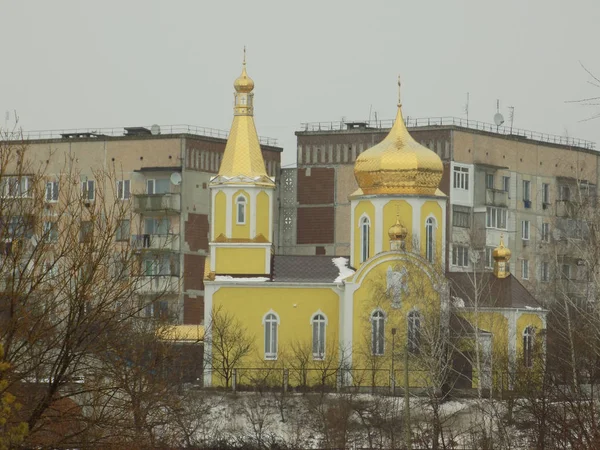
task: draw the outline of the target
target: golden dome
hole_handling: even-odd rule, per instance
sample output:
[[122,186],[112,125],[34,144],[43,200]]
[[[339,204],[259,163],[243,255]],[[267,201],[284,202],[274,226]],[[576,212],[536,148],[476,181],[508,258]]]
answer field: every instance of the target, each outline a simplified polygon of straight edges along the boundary
[[505,247],[503,240],[503,235],[500,240],[500,242],[499,246],[494,249],[492,254],[494,259],[497,260],[509,260],[511,256],[511,252],[509,248]]
[[384,140],[378,144],[364,152],[357,158],[354,169],[355,177],[363,194],[414,194],[435,195],[443,174],[443,163],[436,153],[421,145],[412,138],[405,126],[402,114],[401,104],[399,100],[397,114],[394,125]]
[[405,240],[406,237],[408,233],[408,231],[405,227],[401,225],[398,217],[397,216],[396,222],[388,231],[388,233],[390,240]]

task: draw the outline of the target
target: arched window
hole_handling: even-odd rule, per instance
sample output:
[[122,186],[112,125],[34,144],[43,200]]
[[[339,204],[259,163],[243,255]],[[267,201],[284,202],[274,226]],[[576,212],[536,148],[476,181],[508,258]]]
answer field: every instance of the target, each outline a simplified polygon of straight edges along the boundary
[[429,262],[433,262],[435,253],[435,234],[434,236],[435,228],[435,219],[431,217],[426,220],[425,230],[426,232],[425,240],[426,238],[426,258]]
[[361,247],[360,260],[361,263],[369,258],[370,236],[370,222],[368,217],[363,217],[360,221],[360,243]]
[[379,310],[376,311],[371,314],[372,334],[372,355],[384,355],[385,320],[385,316],[383,312]]
[[419,312],[415,310],[410,311],[407,317],[407,343],[409,352],[414,354],[418,354],[420,350],[421,323],[421,317]]
[[534,346],[535,330],[533,326],[528,326],[523,332],[523,349],[524,363],[525,367],[530,368],[533,366],[533,358]]
[[243,195],[239,195],[236,201],[237,209],[237,224],[245,224],[246,222],[246,199]]
[[265,315],[263,320],[264,330],[264,340],[265,344],[264,349],[265,355],[265,359],[269,360],[273,360],[277,359],[278,332],[279,319],[275,312],[270,312]]
[[316,313],[311,319],[312,331],[312,346],[313,358],[320,360],[324,359],[325,355],[326,329],[327,320],[324,314],[320,313]]

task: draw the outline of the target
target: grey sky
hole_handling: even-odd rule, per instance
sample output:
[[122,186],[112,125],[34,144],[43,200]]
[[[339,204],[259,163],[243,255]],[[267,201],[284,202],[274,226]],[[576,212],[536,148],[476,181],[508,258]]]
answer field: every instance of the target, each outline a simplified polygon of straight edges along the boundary
[[447,116],[464,117],[465,93],[470,92],[470,119],[492,122],[497,97],[501,102],[501,112],[508,116],[507,106],[515,106],[515,127],[594,140],[600,147],[600,120],[579,122],[600,111],[600,106],[587,108],[564,101],[600,95],[600,89],[586,83],[591,79],[580,67],[579,60],[600,77],[599,43],[600,0],[422,1],[230,1],[0,1],[1,64],[0,77],[0,111],[17,110],[24,130],[41,129],[128,126],[158,124],[185,124],[228,129],[232,118],[232,82],[240,73],[243,44],[248,46],[248,73],[255,81],[255,114],[259,134],[274,137],[285,147],[284,164],[295,161],[295,131],[301,122],[367,118],[371,106],[381,119],[394,118],[396,98],[396,76],[402,74],[404,113],[412,117]]

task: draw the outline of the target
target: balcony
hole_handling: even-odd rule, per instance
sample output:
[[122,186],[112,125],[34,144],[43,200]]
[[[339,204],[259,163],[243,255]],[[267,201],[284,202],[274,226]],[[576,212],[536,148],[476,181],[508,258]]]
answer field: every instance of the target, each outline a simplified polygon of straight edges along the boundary
[[179,292],[179,277],[176,275],[151,275],[149,276],[140,276],[137,280],[136,285],[136,289],[139,294],[153,294],[157,295],[164,294],[173,294]]
[[146,215],[155,214],[178,214],[181,210],[181,195],[178,193],[167,193],[165,194],[139,194],[134,196],[134,208],[135,212]]
[[508,204],[508,192],[502,190],[486,188],[486,192],[485,205],[506,207]]
[[556,215],[560,217],[576,217],[580,207],[579,203],[567,200],[558,200],[556,203]]
[[156,251],[179,251],[180,247],[180,239],[178,234],[141,234],[139,235],[132,235],[131,240],[132,247],[139,251],[147,250]]

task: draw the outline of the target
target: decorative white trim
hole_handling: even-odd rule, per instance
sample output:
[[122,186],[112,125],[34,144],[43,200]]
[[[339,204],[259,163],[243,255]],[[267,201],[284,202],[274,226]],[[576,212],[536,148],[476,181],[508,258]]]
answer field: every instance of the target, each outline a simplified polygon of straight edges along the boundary
[[250,225],[250,238],[254,238],[256,235],[257,210],[257,197],[258,191],[253,189],[249,193],[250,199],[249,203],[250,207],[246,209],[246,215],[247,217],[249,212]]
[[[373,224],[374,220],[372,220],[366,212],[360,216],[358,221],[359,235],[360,236],[359,241],[359,263],[361,264],[370,259],[371,255],[371,245],[370,241],[371,241],[370,237],[373,232]],[[367,238],[368,248],[366,258],[363,259],[363,222],[365,218],[368,222],[369,230],[368,240]]]
[[266,317],[272,314],[276,319],[276,337],[275,342],[276,346],[275,351],[270,353],[264,352],[264,360],[277,360],[278,356],[279,336],[279,332],[280,318],[278,314],[271,308],[263,317],[262,322],[263,328],[263,351],[265,350],[264,346],[266,346],[266,329],[264,328],[266,325]]
[[312,326],[315,316],[320,315],[322,315],[323,316],[325,320],[325,324],[328,325],[328,318],[326,314],[319,309],[311,316],[309,323]]
[[374,228],[374,244],[373,255],[377,254],[383,251],[383,229],[384,225],[383,216],[383,212],[384,204],[381,202],[374,202],[374,214],[375,216],[374,221],[376,225]]
[[231,237],[232,235],[232,221],[233,223],[232,216],[232,192],[229,190],[222,190],[222,192],[224,192],[226,196],[226,237]]
[[[246,224],[248,220],[248,209],[249,203],[248,199],[245,194],[240,193],[236,195],[235,202],[235,221],[236,225],[246,225]],[[244,214],[243,221],[239,220],[238,208],[240,203],[244,203]],[[243,202],[239,200],[243,198]]]
[[318,311],[313,314],[310,321],[310,325],[312,329],[311,332],[311,351],[314,347],[314,330],[315,322],[314,320],[317,315],[321,315],[324,319],[323,342],[323,350],[322,354],[316,354],[312,351],[313,356],[313,360],[324,360],[326,355],[327,332],[328,320],[327,315],[319,309]]
[[214,240],[216,238],[215,233],[216,207],[215,209],[216,196],[219,191],[216,189],[212,189],[211,196],[211,206],[210,204],[211,212],[211,237],[210,241]]
[[350,265],[355,268],[355,260],[354,262],[355,254],[355,247],[354,249],[355,243],[355,209],[359,203],[356,202],[351,202],[351,225],[350,230],[351,234],[350,241]]
[[263,327],[265,325],[266,317],[271,314],[272,314],[276,317],[278,326],[280,323],[280,318],[278,314],[272,309],[271,309],[266,313],[264,314],[262,319],[262,323]]
[[267,195],[269,200],[269,211],[268,230],[268,234],[267,239],[271,242],[273,242],[273,235],[274,231],[273,228],[274,228],[273,224],[274,220],[273,205],[273,191],[271,190],[262,190],[263,193],[264,191]]

